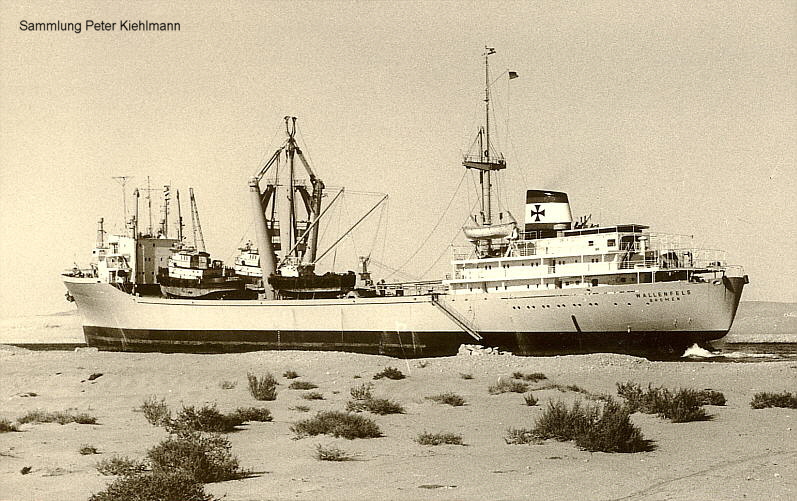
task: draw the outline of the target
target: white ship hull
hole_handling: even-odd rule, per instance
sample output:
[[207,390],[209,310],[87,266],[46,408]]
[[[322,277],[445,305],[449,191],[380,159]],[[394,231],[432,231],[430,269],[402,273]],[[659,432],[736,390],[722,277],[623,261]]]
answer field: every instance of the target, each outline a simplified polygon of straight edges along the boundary
[[746,278],[730,278],[698,283],[684,281],[520,292],[305,300],[192,300],[134,296],[93,278],[64,277],[64,281],[82,316],[86,343],[107,350],[221,352],[278,349],[334,350],[416,357],[456,353],[460,344],[482,344],[504,348],[518,354],[533,354],[608,351],[632,353],[664,350],[677,351],[694,343],[721,338],[730,329]]

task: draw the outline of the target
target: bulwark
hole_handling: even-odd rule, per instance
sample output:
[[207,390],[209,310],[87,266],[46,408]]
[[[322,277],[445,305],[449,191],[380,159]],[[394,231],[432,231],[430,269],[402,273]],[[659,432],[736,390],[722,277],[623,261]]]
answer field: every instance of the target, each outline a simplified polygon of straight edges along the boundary
[[181,28],[180,23],[158,23],[147,21],[142,21],[120,20],[120,31],[180,31]]

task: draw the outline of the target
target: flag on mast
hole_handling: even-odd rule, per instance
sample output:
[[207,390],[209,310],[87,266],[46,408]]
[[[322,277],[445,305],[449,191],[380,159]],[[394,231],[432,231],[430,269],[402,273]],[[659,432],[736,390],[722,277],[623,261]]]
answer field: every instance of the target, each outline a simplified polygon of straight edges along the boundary
[[511,80],[519,77],[518,73],[514,71],[509,71],[508,74],[509,79]]

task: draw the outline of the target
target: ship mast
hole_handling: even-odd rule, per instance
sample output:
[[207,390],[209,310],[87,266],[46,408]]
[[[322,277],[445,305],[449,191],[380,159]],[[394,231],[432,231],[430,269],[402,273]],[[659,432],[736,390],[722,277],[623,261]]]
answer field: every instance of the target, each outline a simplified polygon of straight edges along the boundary
[[179,188],[176,192],[177,216],[177,237],[181,245],[182,244],[183,238],[183,222],[181,210],[180,195]]
[[[506,168],[505,160],[501,154],[491,155],[490,136],[490,95],[489,56],[495,53],[495,48],[485,47],[484,57],[485,67],[485,127],[479,128],[477,139],[479,150],[477,155],[467,154],[463,162],[464,168],[479,170],[479,182],[481,190],[480,203],[480,211],[481,221],[476,222],[482,227],[490,227],[492,223],[492,171],[498,171]],[[476,238],[477,247],[480,243],[486,255],[491,252],[493,236],[485,236]]]

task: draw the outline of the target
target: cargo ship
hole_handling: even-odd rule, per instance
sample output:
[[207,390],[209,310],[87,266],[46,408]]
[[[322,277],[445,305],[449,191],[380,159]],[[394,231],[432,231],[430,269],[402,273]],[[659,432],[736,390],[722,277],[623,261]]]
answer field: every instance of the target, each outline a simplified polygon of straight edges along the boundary
[[[105,239],[100,228],[92,269],[67,271],[62,278],[82,317],[86,344],[105,350],[183,352],[224,352],[266,350],[333,350],[411,357],[451,355],[464,343],[491,346],[522,355],[605,352],[681,354],[687,347],[723,337],[731,327],[747,277],[740,266],[729,265],[723,252],[694,247],[691,237],[658,233],[636,222],[604,226],[589,223],[589,218],[573,219],[567,193],[540,189],[526,189],[524,223],[522,227],[509,213],[493,213],[493,180],[508,164],[490,143],[490,96],[489,57],[495,51],[487,47],[484,54],[486,119],[462,165],[479,176],[480,210],[462,229],[470,244],[454,249],[450,275],[441,280],[389,283],[372,281],[363,258],[360,273],[316,273],[318,262],[331,249],[318,253],[318,229],[339,193],[323,207],[324,184],[314,173],[294,138],[296,118],[285,117],[287,139],[248,183],[257,242],[244,246],[234,268],[251,295],[247,299],[179,298],[160,296],[154,266],[168,260],[168,247],[176,240],[139,233],[136,216],[132,217],[128,235]],[[310,183],[297,182],[296,158],[305,170]],[[285,180],[274,176],[283,160]],[[277,199],[289,199],[288,207],[277,207]]]

